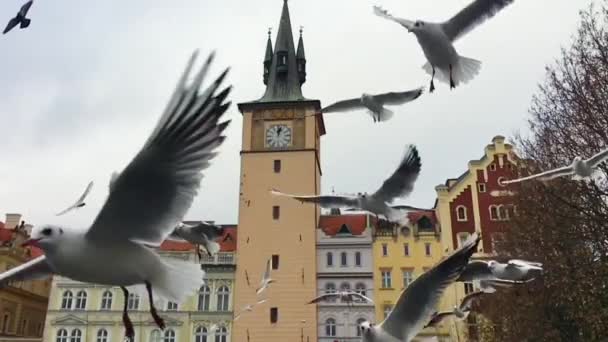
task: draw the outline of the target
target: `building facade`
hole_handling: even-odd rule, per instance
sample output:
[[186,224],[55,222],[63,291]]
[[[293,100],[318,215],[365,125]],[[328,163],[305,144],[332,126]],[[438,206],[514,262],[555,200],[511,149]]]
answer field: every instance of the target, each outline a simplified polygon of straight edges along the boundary
[[[331,215],[321,216],[317,236],[317,285],[318,295],[340,291],[350,290],[358,292],[374,300],[373,281],[372,239],[372,222],[368,214],[340,215],[338,211]],[[353,303],[346,303],[340,300],[324,301],[317,304],[318,318],[318,342],[338,342],[355,341],[360,337],[359,325],[364,321],[374,322],[374,303],[357,301]]]
[[[162,331],[157,328],[150,315],[146,296],[132,292],[127,300],[128,310],[135,329],[135,341],[142,342],[231,342],[233,296],[234,284],[236,238],[236,226],[228,226],[220,243],[221,251],[211,258],[205,254],[200,260],[201,266],[206,272],[206,278],[198,293],[193,295],[183,303],[176,303],[160,301],[155,303],[166,324],[166,329]],[[53,342],[110,342],[123,341],[125,332],[122,320],[122,311],[125,301],[120,288],[78,282],[62,277],[54,276],[44,334],[44,341]],[[158,252],[163,256],[199,262],[193,245],[181,242],[165,241]]]
[[[264,298],[269,300],[254,310],[253,314],[244,314],[234,324],[233,335],[236,342],[263,341],[268,342],[317,341],[317,312],[315,306],[305,305],[304,298],[315,298],[317,285],[316,274],[316,233],[320,212],[316,205],[300,203],[288,198],[272,196],[269,190],[275,188],[288,193],[318,194],[320,190],[321,169],[320,164],[320,138],[325,132],[322,115],[313,115],[320,112],[320,101],[306,99],[302,94],[301,85],[306,81],[306,63],[302,36],[295,50],[287,1],[284,1],[274,50],[269,36],[263,66],[263,79],[266,89],[263,96],[258,100],[238,104],[243,117],[239,208],[238,221],[239,232],[238,239],[235,308],[242,308]],[[259,297],[256,292],[268,260],[272,260],[271,278],[277,280]]]

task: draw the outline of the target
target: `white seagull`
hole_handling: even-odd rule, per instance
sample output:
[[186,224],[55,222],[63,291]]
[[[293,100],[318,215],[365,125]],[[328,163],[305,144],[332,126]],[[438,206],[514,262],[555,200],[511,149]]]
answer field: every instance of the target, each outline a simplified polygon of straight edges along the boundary
[[260,282],[260,284],[257,290],[256,289],[256,294],[259,295],[269,287],[271,283],[277,282],[276,281],[270,278],[271,268],[271,261],[272,260],[268,259],[266,264],[266,268],[262,278]]
[[473,234],[463,245],[450,256],[443,260],[412,282],[401,294],[394,308],[382,323],[374,325],[369,322],[364,322],[360,325],[363,342],[409,342],[424,328],[434,312],[445,289],[456,280],[467,264],[471,256],[476,250],[480,239],[477,234]]
[[457,281],[462,282],[480,281],[481,288],[485,292],[490,293],[495,291],[494,286],[505,286],[507,287],[532,281],[542,273],[542,264],[538,263],[515,259],[511,259],[506,263],[500,263],[494,260],[487,261],[477,260],[470,262],[457,280]]
[[[230,121],[218,122],[231,103],[223,103],[230,91],[230,87],[218,90],[228,70],[224,71],[204,92],[198,93],[213,58],[212,53],[191,84],[187,85],[186,81],[197,55],[196,51],[192,56],[169,102],[156,127],[142,148],[116,180],[103,207],[88,230],[77,230],[64,227],[44,225],[35,227],[30,238],[23,244],[36,246],[44,250],[44,255],[0,275],[0,285],[18,279],[23,280],[55,274],[82,282],[121,287],[125,296],[125,303],[129,293],[127,286],[144,285],[148,293],[151,313],[157,325],[163,329],[164,323],[154,307],[153,293],[171,301],[180,302],[198,289],[203,282],[204,273],[199,264],[161,257],[149,246],[159,246],[186,213],[198,191],[202,177],[201,171],[207,167],[216,154],[214,150],[222,144],[225,138],[222,134]],[[134,331],[125,305],[123,315],[127,338],[134,341]]]
[[585,160],[579,156],[575,157],[573,161],[570,165],[525,177],[512,180],[504,181],[501,183],[506,184],[516,183],[537,178],[544,181],[564,176],[568,176],[572,175],[574,180],[590,179],[596,168],[602,163],[608,159],[608,148]]
[[363,109],[367,109],[372,117],[374,122],[380,122],[387,121],[392,118],[394,112],[384,107],[386,105],[401,105],[414,100],[421,96],[425,88],[423,87],[417,89],[403,92],[392,92],[375,95],[364,93],[358,98],[339,101],[320,110],[323,113],[342,112]]
[[239,319],[245,312],[249,312],[253,311],[254,307],[263,303],[267,301],[267,299],[263,299],[253,304],[249,304],[243,307],[243,309],[234,317],[233,321],[235,321]]
[[449,83],[452,90],[461,82],[466,83],[474,78],[478,74],[481,67],[481,62],[477,60],[460,56],[452,43],[463,36],[474,28],[493,16],[515,0],[475,0],[449,20],[442,23],[435,23],[418,20],[416,21],[395,17],[379,6],[374,6],[374,13],[379,16],[398,23],[415,35],[427,59],[427,63],[422,67],[426,72],[432,75],[430,86],[430,92],[435,91],[434,80],[436,71],[438,71],[437,77],[441,82]]
[[69,207],[62,211],[56,214],[56,216],[60,216],[65,214],[70,211],[84,206],[86,205],[85,200],[91,190],[93,185],[93,181],[89,182],[83,194],[79,197],[77,201]]
[[372,299],[357,292],[351,291],[337,291],[339,292],[326,293],[315,298],[306,304],[312,304],[327,300],[334,300],[339,299],[347,303],[352,304],[356,298],[363,302],[374,303]]
[[291,197],[302,202],[306,202],[319,204],[322,208],[351,208],[366,211],[373,213],[377,216],[382,215],[389,221],[395,223],[402,223],[407,222],[407,217],[402,210],[392,208],[389,204],[398,198],[408,196],[413,190],[414,184],[417,179],[421,169],[421,162],[417,148],[413,145],[408,145],[404,156],[398,167],[390,177],[386,179],[380,188],[374,193],[370,195],[364,194],[359,194],[356,196],[339,196],[335,195],[305,196],[288,194],[282,193],[276,190],[270,192],[275,195]]
[[[216,241],[224,235],[224,228],[203,222],[196,225],[191,225],[180,223],[169,236],[168,239],[176,241],[187,241],[196,245],[202,245],[210,256],[217,254],[220,250],[220,244]],[[199,258],[201,257],[199,253]]]

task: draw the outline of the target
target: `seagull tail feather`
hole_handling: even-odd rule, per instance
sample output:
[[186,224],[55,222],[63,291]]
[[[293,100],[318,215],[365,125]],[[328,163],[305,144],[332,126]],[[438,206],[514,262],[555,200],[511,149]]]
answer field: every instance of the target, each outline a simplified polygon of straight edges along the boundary
[[205,271],[201,269],[200,264],[189,261],[178,260],[174,258],[162,258],[161,262],[163,267],[150,282],[154,291],[155,295],[174,302],[181,303],[198,290],[204,283]]
[[378,117],[378,121],[382,122],[387,121],[393,117],[394,113],[394,112],[386,108],[383,108],[381,112],[379,113]]
[[31,21],[31,19],[25,18],[21,20],[20,24],[20,28],[22,29],[26,28],[30,25]]
[[453,70],[453,78],[456,85],[460,83],[466,83],[472,80],[479,72],[481,68],[482,63],[478,60],[461,56],[460,55],[458,64]]

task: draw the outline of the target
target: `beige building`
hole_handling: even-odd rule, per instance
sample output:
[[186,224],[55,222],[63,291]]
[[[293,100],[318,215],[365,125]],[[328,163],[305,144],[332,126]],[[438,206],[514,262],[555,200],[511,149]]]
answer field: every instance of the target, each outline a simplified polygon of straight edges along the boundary
[[[263,97],[258,100],[239,104],[239,109],[243,115],[237,262],[235,301],[236,310],[254,302],[259,298],[268,298],[267,302],[255,308],[253,313],[244,315],[234,323],[233,339],[240,342],[255,341],[276,342],[317,341],[317,308],[312,305],[305,305],[305,299],[316,297],[316,233],[320,212],[316,205],[304,205],[296,201],[271,195],[269,189],[275,188],[288,193],[318,194],[320,186],[320,138],[324,133],[323,116],[315,115],[320,109],[320,101],[304,99],[301,88],[306,76],[303,40],[300,35],[297,52],[294,47],[287,1],[284,1],[274,52],[269,36],[264,63],[264,82],[267,86]],[[256,291],[268,260],[272,263],[272,278],[277,281],[260,296],[256,296]]]

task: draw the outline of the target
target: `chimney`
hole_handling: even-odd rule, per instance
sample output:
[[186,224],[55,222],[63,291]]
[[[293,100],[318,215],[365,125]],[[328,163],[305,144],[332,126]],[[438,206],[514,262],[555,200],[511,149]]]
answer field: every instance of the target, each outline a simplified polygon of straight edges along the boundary
[[22,215],[21,214],[13,213],[7,213],[6,216],[5,227],[8,229],[14,229],[20,225]]

